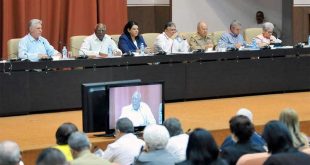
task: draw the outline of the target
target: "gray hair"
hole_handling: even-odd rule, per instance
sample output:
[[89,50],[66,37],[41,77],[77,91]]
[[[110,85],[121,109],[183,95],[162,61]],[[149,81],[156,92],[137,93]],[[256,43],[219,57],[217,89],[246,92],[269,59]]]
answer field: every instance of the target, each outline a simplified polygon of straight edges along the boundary
[[12,141],[4,141],[0,143],[0,164],[3,165],[15,165],[19,163],[20,161],[20,156],[21,158],[19,146],[14,142]]
[[134,128],[133,124],[131,120],[127,118],[122,118],[118,119],[118,120],[116,124],[116,130],[117,128],[120,132],[127,133],[132,133],[134,132]]
[[135,91],[132,96],[132,98],[136,97],[140,99],[142,98],[140,97],[142,97],[140,92],[136,91]]
[[31,19],[28,24],[28,27],[29,29],[33,27],[38,24],[41,24],[42,26],[42,20],[36,19]]
[[65,165],[67,164],[65,156],[61,151],[55,148],[46,148],[48,149],[44,149],[39,155],[36,161],[36,165]]
[[165,120],[163,124],[167,129],[170,135],[170,137],[176,136],[182,134],[183,132],[182,128],[181,123],[177,118],[170,118],[166,120]]
[[88,138],[86,134],[81,132],[75,132],[71,134],[68,140],[68,145],[69,143],[70,148],[76,151],[81,151],[87,149],[91,148],[90,147],[90,143]]
[[169,133],[167,129],[163,126],[162,125],[152,124],[153,125],[148,125],[144,130],[143,137],[146,144],[150,151],[151,150],[157,150],[164,149],[166,146],[170,137],[169,138]]
[[233,20],[230,25],[230,29],[233,27],[240,27],[243,25],[237,20]]
[[273,32],[274,26],[271,22],[265,22],[262,26],[263,31],[265,31],[272,30]]

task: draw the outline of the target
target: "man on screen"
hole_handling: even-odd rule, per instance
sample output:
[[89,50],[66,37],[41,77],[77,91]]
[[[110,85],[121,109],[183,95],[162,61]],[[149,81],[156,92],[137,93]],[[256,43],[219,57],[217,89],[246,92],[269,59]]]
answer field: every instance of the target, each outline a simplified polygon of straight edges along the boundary
[[131,104],[123,107],[122,110],[120,118],[124,118],[125,117],[129,118],[132,122],[134,126],[145,126],[151,124],[156,124],[156,121],[149,106],[145,103],[141,101],[141,93],[137,91],[132,95],[132,97]]

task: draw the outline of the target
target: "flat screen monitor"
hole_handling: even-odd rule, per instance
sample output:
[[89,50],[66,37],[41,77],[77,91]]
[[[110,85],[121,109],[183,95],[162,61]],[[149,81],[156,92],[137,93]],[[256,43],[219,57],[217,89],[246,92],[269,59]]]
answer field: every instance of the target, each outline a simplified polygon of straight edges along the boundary
[[108,85],[112,85],[118,84],[116,85],[124,84],[128,85],[129,84],[137,84],[141,82],[141,80],[137,79],[133,80],[129,80],[117,81],[107,82],[89,83],[85,83],[81,85],[82,101],[82,113],[83,131],[88,133],[91,132],[105,132],[109,130],[109,103],[108,105],[109,100],[107,88]]
[[116,121],[120,118],[127,117],[132,121],[136,131],[142,131],[144,127],[150,124],[162,124],[164,120],[164,82],[155,82],[151,83],[129,84],[108,85],[109,97],[109,131],[114,130],[116,125]]

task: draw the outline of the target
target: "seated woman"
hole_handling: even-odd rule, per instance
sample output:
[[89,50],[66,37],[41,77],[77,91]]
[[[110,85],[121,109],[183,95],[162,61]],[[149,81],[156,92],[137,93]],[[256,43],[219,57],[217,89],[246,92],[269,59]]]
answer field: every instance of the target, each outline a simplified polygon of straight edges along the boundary
[[217,145],[214,139],[211,134],[207,131],[203,129],[199,128],[197,128],[189,135],[189,139],[186,151],[186,160],[182,162],[177,164],[178,165],[227,165],[227,162],[220,158],[219,155],[219,150]]
[[299,121],[297,113],[293,109],[287,108],[289,109],[284,109],[280,114],[279,120],[284,123],[287,127],[292,137],[293,142],[293,146],[298,149],[303,149],[309,147],[309,142],[307,136],[301,132],[300,131]]
[[125,26],[123,30],[123,34],[120,36],[118,45],[119,49],[121,49],[123,53],[138,52],[139,52],[142,44],[143,44],[145,49],[147,46],[142,36],[142,35],[139,34],[139,30],[138,25],[137,23],[133,21],[129,21]]
[[271,34],[273,34],[274,26],[273,24],[269,22],[265,22],[262,27],[263,32],[261,32],[263,33],[258,35],[254,38],[258,46],[261,47],[270,46],[268,45],[275,43],[280,42],[282,41],[276,38],[276,37]]
[[264,163],[264,165],[292,165],[299,164],[297,165],[309,164],[310,160],[310,156],[304,153],[297,150],[293,145],[293,141],[290,133],[288,129],[282,122],[278,121],[270,121],[265,125],[262,137],[266,140],[268,148],[268,152],[272,154],[271,155]]

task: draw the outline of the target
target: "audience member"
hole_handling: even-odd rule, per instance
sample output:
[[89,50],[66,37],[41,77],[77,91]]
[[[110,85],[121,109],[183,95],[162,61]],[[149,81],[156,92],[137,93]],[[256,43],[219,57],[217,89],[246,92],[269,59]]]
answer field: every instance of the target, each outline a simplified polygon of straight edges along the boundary
[[242,155],[251,153],[255,153],[264,152],[266,151],[263,146],[257,145],[258,144],[253,144],[250,139],[252,135],[254,132],[254,127],[250,120],[249,121],[248,117],[242,115],[238,115],[231,118],[229,122],[230,124],[230,129],[234,137],[237,141],[236,144],[229,146],[225,148],[221,151],[221,155],[230,165],[234,165]]
[[290,133],[288,129],[282,122],[278,121],[270,121],[265,125],[263,133],[263,137],[266,141],[267,142],[268,150],[272,155],[265,161],[264,165],[304,165],[309,164],[310,160],[310,156],[304,153],[299,151],[295,148],[294,149],[292,138]]
[[186,158],[186,150],[189,136],[183,132],[182,128],[181,123],[177,118],[170,118],[166,120],[165,120],[163,124],[167,129],[170,135],[170,138],[166,147],[166,150],[175,158],[175,162],[180,162],[185,160]]
[[207,131],[203,129],[199,128],[196,128],[189,136],[188,146],[186,152],[186,161],[184,161],[180,163],[177,164],[180,165],[227,165],[227,162],[219,157],[219,150],[217,145],[214,139],[211,134]]
[[19,58],[28,60],[33,61],[39,61],[39,59],[44,59],[57,55],[57,56],[61,56],[61,54],[56,50],[54,48],[45,38],[41,36],[42,34],[42,21],[37,19],[31,19],[29,22],[28,29],[29,27],[29,33],[20,40],[18,50],[18,54]]
[[298,115],[295,110],[288,108],[289,109],[284,109],[280,114],[279,120],[284,123],[287,127],[292,137],[293,145],[295,148],[299,149],[303,149],[309,147],[309,142],[307,136],[301,132],[300,133],[300,129]]
[[116,141],[113,143],[108,145],[107,148],[102,155],[102,158],[106,159],[112,162],[117,163],[121,165],[129,165],[133,163],[134,162],[134,158],[136,155],[137,157],[140,152],[141,148],[144,144],[143,140],[139,139],[133,134],[134,132],[134,128],[132,122],[127,118],[119,118],[116,124],[116,128],[115,132]]
[[67,161],[69,161],[73,160],[73,159],[70,148],[68,144],[68,139],[72,133],[78,131],[78,128],[72,123],[63,123],[57,130],[55,135],[56,139],[56,146],[53,146],[53,148],[55,148],[61,151],[65,156]]
[[265,22],[262,27],[263,32],[255,37],[255,40],[259,47],[264,47],[274,43],[278,43],[282,41],[278,39],[276,39],[276,37],[272,35],[274,27],[274,25],[273,24],[269,22]]
[[191,36],[190,39],[189,43],[191,50],[196,50],[201,49],[205,50],[212,49],[214,45],[211,38],[208,35],[208,27],[206,22],[202,21],[200,21],[197,25],[197,33]]
[[242,26],[240,22],[236,20],[235,20],[231,22],[230,27],[230,31],[228,32],[223,33],[223,34],[220,39],[218,43],[218,46],[225,46],[227,48],[239,48],[246,45],[246,43],[241,33],[241,26]]
[[97,156],[90,152],[90,149],[91,145],[86,135],[86,134],[79,132],[75,132],[71,134],[68,140],[68,143],[71,149],[72,155],[74,159],[69,163],[72,165],[109,165],[112,164],[108,161]]
[[175,163],[173,156],[165,149],[169,140],[169,133],[167,129],[163,126],[154,124],[150,125],[148,125],[144,130],[143,138],[146,144],[143,152],[142,152],[135,158],[134,165],[153,165],[151,164],[158,165],[174,165]]
[[62,152],[57,149],[53,148],[46,148],[48,149],[44,149],[39,155],[36,161],[36,165],[67,165],[67,162],[65,156]]
[[107,35],[106,32],[106,25],[100,23],[96,25],[96,26],[93,34],[85,38],[81,46],[79,53],[81,55],[85,55],[99,57],[107,57],[108,53],[110,48],[112,52],[110,52],[114,55],[120,55],[122,54],[121,50],[117,47],[116,43],[112,40],[111,36]]
[[12,141],[2,141],[0,144],[0,165],[15,165],[24,164],[21,161],[21,154],[20,149],[17,143],[16,143]]
[[[250,139],[251,143],[266,147],[265,146],[266,144],[263,138],[256,132],[254,132],[251,137]],[[220,148],[221,151],[224,148],[235,144],[237,141],[234,137],[233,135],[228,135],[230,136],[226,137]],[[248,117],[252,124],[253,122],[253,115],[251,111],[245,108],[241,108],[236,114],[237,115],[242,115]]]
[[154,44],[155,52],[159,52],[163,51],[167,53],[168,54],[182,52],[188,52],[189,50],[189,45],[186,39],[178,34],[177,34],[175,38],[174,37],[177,31],[176,29],[176,25],[172,22],[169,22],[165,24],[164,28],[164,32],[157,36]]
[[[136,52],[140,52],[141,46],[143,43],[144,48],[147,48],[147,46],[142,35],[139,34],[139,30],[138,23],[134,21],[129,21],[125,26],[123,30],[123,34],[120,36],[118,45],[122,52],[125,53]],[[145,49],[146,52],[149,49]]]

